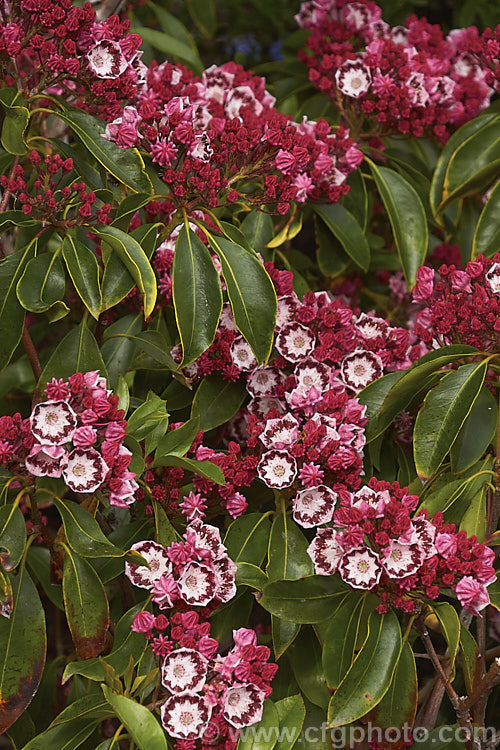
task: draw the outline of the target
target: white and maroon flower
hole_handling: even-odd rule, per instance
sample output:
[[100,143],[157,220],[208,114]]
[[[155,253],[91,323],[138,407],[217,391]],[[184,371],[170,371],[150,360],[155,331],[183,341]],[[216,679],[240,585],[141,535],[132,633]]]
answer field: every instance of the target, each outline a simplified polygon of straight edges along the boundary
[[370,548],[364,547],[346,552],[339,565],[339,571],[342,579],[354,588],[369,590],[379,582],[383,570],[376,554]]
[[407,89],[411,102],[417,107],[424,107],[430,101],[430,96],[425,87],[425,78],[423,74],[414,72],[410,76],[406,82]]
[[320,575],[333,575],[337,570],[344,553],[343,548],[337,539],[339,534],[335,529],[329,527],[317,530],[316,536],[309,546],[307,551],[314,563],[316,573]]
[[343,358],[340,369],[340,373],[342,380],[357,392],[373,381],[381,377],[383,373],[383,364],[381,358],[372,352],[362,350],[358,350]]
[[180,596],[182,600],[191,605],[198,606],[206,606],[217,594],[217,577],[213,568],[201,563],[195,562],[189,562],[183,570],[177,582]]
[[290,323],[282,328],[276,339],[275,346],[279,353],[286,359],[292,362],[298,362],[307,357],[312,353],[315,343],[315,338],[311,331],[307,328],[298,323]]
[[109,470],[109,468],[99,452],[92,448],[86,450],[77,448],[72,451],[69,455],[67,464],[63,471],[63,476],[66,483],[73,491],[86,493],[96,491],[103,483]]
[[393,578],[403,578],[416,572],[422,564],[426,555],[418,544],[406,544],[398,542],[393,542],[387,549],[387,554],[383,560],[383,566],[388,574]]
[[265,698],[265,693],[249,682],[248,684],[236,685],[229,688],[226,693],[224,703],[223,715],[227,722],[237,729],[252,725],[261,720]]
[[153,585],[164,576],[168,576],[172,571],[172,564],[167,554],[167,550],[161,545],[153,541],[145,540],[132,545],[132,549],[140,553],[150,567],[135,565],[127,562],[124,569],[127,576],[133,584],[141,588],[152,589]]
[[272,408],[279,412],[284,413],[285,409],[283,402],[275,396],[262,396],[260,397],[255,397],[251,399],[247,406],[248,412],[257,416],[263,420]]
[[77,426],[77,418],[75,413],[69,404],[64,401],[46,401],[35,406],[30,417],[31,430],[36,439],[42,444],[59,445],[69,442],[72,438]]
[[435,541],[436,535],[436,529],[434,525],[422,516],[418,516],[412,519],[412,524],[410,529],[401,537],[399,541],[408,542],[412,544],[417,544],[422,548],[425,553],[426,557],[430,557],[436,553]]
[[278,297],[278,307],[276,323],[276,329],[279,330],[286,325],[289,324],[293,316],[299,305],[299,301],[296,295],[284,295]]
[[167,733],[173,738],[193,740],[202,737],[212,714],[212,709],[208,704],[204,697],[193,693],[183,693],[185,694],[171,696],[161,707],[161,718],[162,724]]
[[485,275],[485,278],[487,281],[491,290],[495,294],[500,294],[500,263],[493,263],[492,265]]
[[44,476],[55,478],[61,477],[63,468],[66,464],[68,455],[63,446],[47,445],[35,443],[32,448],[25,461],[26,467],[31,474],[41,477]]
[[223,306],[221,314],[219,323],[220,327],[224,328],[229,331],[237,332],[237,328],[234,319],[231,308],[230,303],[226,302]]
[[97,77],[107,79],[114,79],[121,75],[128,68],[128,63],[118,43],[110,40],[102,40],[91,49],[87,54],[90,69]]
[[231,355],[233,363],[239,368],[244,371],[253,370],[257,364],[254,354],[250,346],[243,338],[238,338],[233,343],[231,349]]
[[329,488],[324,485],[319,485],[299,492],[293,500],[293,519],[304,528],[312,528],[331,521],[338,495]]
[[219,529],[209,524],[205,524],[198,518],[191,522],[187,528],[185,536],[186,540],[198,549],[204,549],[209,550],[214,559],[218,559],[225,554],[226,548],[222,543]]
[[369,315],[362,313],[355,322],[355,326],[365,339],[371,339],[386,335],[389,327],[386,321],[382,318],[377,317],[373,315]]
[[272,395],[274,390],[283,380],[282,374],[278,371],[271,367],[259,367],[252,372],[248,377],[246,384],[246,388],[250,394],[255,397],[257,396]]
[[341,92],[347,96],[354,98],[358,98],[364,94],[369,90],[371,83],[371,74],[370,69],[365,66],[361,61],[346,61],[338,68],[335,75],[335,79],[337,87]]
[[179,648],[167,655],[163,663],[161,672],[162,676],[162,685],[172,693],[182,693],[186,692],[195,693],[201,690],[205,684],[208,668],[208,660],[196,650],[188,648]]
[[213,562],[213,566],[217,580],[216,598],[225,603],[231,600],[236,594],[236,576],[237,566],[227,555]]
[[270,450],[263,454],[257,468],[258,476],[269,487],[279,489],[291,486],[297,474],[297,464],[295,459],[291,454],[286,451],[280,450]]
[[274,448],[280,450],[286,449],[292,446],[297,440],[299,429],[299,422],[294,416],[287,414],[282,417],[268,420],[267,421],[264,430],[259,437],[266,448]]

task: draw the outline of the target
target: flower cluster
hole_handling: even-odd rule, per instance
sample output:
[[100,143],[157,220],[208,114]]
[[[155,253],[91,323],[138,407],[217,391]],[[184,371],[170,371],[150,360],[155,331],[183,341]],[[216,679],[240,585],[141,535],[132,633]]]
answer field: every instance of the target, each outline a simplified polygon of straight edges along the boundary
[[480,255],[473,261],[468,262],[462,271],[455,264],[441,265],[436,272],[431,268],[424,266],[418,269],[417,282],[413,290],[413,299],[419,306],[414,332],[425,342],[434,346],[440,346],[453,343],[467,344],[483,351],[500,352],[500,252],[491,258]]
[[231,600],[236,594],[235,574],[236,566],[228,555],[217,528],[203,523],[200,518],[196,518],[188,526],[184,535],[184,541],[174,542],[167,548],[153,541],[141,541],[132,546],[145,558],[149,567],[126,564],[126,574],[134,585],[149,590],[153,593],[153,600],[162,610],[184,605],[205,607],[213,602],[219,604]]
[[106,380],[96,371],[71,375],[67,381],[53,379],[45,389],[48,399],[35,405],[29,418],[23,420],[20,415],[0,417],[0,460],[3,466],[13,473],[41,477],[63,478],[68,487],[76,493],[92,493],[98,490],[109,495],[110,503],[115,506],[126,507],[135,501],[134,495],[138,487],[134,473],[128,470],[132,454],[123,444],[127,427],[122,410],[118,409],[118,397],[106,388]]
[[[256,631],[245,628],[233,631],[234,646],[225,656],[219,655],[219,643],[210,636],[209,622],[200,622],[198,614],[192,611],[176,613],[171,617],[169,634],[169,620],[163,615],[156,616],[143,610],[135,618],[132,627],[134,631],[142,633],[149,639],[154,653],[161,658],[161,682],[168,695],[160,709],[163,726],[170,737],[180,740],[175,747],[182,750],[188,746],[193,749],[198,746],[195,741],[200,739],[203,747],[214,747],[226,750],[234,750],[237,744],[240,729],[258,722],[262,716],[264,702],[271,694],[270,684],[277,670],[277,665],[268,663],[270,652],[269,648],[257,645]],[[153,630],[159,632],[154,638]]]
[[[418,497],[408,494],[407,488],[401,488],[399,484],[371,479],[368,484],[354,494],[343,493],[333,513],[333,525],[319,529],[308,550],[319,575],[332,575],[338,572],[343,580],[355,589],[374,591],[380,599],[379,612],[385,612],[391,605],[409,612],[415,611],[417,598],[437,599],[442,589],[453,591],[463,606],[476,615],[489,604],[487,585],[495,581],[494,552],[473,536],[468,538],[465,531],[457,532],[453,524],[444,524],[442,514],[438,513],[430,521],[425,512],[411,516],[418,504]],[[331,517],[332,498],[328,497],[323,504],[316,497],[316,505],[323,518]]]
[[199,79],[182,66],[167,63],[149,66],[145,84],[117,118],[108,124],[105,136],[123,148],[138,146],[146,150],[163,171],[163,179],[169,186],[174,204],[193,207],[199,203],[213,208],[222,203],[233,203],[243,195],[247,203],[273,205],[278,213],[287,213],[291,201],[303,202],[309,199],[336,202],[348,189],[345,183],[348,174],[359,166],[363,156],[345,129],[340,128],[333,132],[327,121],[295,123],[274,108],[274,99],[265,89],[265,80],[232,62],[208,68]]
[[92,220],[105,225],[110,223],[111,203],[100,204],[94,192],[87,189],[87,185],[83,182],[74,181],[73,168],[73,160],[69,158],[63,160],[59,154],[45,156],[43,160],[35,150],[29,154],[29,160],[36,174],[25,174],[25,170],[21,165],[17,165],[16,174],[12,177],[0,176],[0,185],[11,193],[14,198],[21,204],[22,210],[25,214],[56,226],[63,224],[67,227],[83,223],[87,224]]
[[383,21],[381,8],[371,0],[307,0],[296,18],[299,25],[311,32],[304,50],[299,50],[299,58],[307,65],[311,82],[337,105],[348,122],[368,125],[371,136],[401,133],[416,136],[431,135],[443,142],[447,139],[450,127],[456,127],[471,119],[487,106],[494,91],[492,84],[498,83],[498,34],[493,35],[491,31],[479,40],[476,28],[451,31],[445,39],[439,26],[430,24],[425,18],[409,17],[403,26],[391,27]]

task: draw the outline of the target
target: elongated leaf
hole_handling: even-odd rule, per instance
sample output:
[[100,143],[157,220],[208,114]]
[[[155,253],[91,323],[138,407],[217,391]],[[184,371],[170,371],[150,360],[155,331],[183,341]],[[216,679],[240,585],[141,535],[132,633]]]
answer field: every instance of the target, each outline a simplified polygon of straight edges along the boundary
[[119,181],[135,192],[151,193],[151,184],[144,168],[144,162],[138,150],[134,148],[121,149],[114,143],[107,140],[103,137],[106,126],[103,121],[80,109],[66,105],[64,111],[56,113],[58,117],[65,121],[87,149],[104,168]]
[[31,243],[26,247],[0,260],[0,328],[2,332],[0,339],[0,371],[8,364],[21,339],[24,325],[25,313],[16,295],[16,286],[24,271],[29,260],[34,256],[35,248],[35,243]]
[[462,663],[462,670],[465,682],[467,692],[470,696],[474,688],[481,678],[481,661],[479,657],[479,650],[478,645],[475,639],[462,623],[460,625],[460,648]]
[[487,497],[488,485],[485,483],[473,498],[471,503],[462,517],[459,528],[460,531],[465,530],[468,536],[476,536],[480,543],[484,542],[487,529]]
[[68,233],[63,241],[62,252],[65,263],[74,286],[81,299],[94,318],[98,319],[102,304],[101,292],[99,282],[99,267],[95,253],[75,237]]
[[364,598],[355,592],[350,592],[342,601],[340,605],[326,625],[327,629],[323,641],[323,654],[322,661],[326,680],[330,688],[337,689],[352,664],[360,625],[360,619]]
[[473,240],[472,253],[472,260],[479,254],[489,257],[500,251],[500,183],[497,183],[492,189],[487,202],[483,209],[476,227]]
[[77,750],[95,731],[100,721],[91,721],[87,718],[74,719],[70,724],[62,724],[51,727],[30,741],[22,750],[46,750],[46,748],[58,748],[58,750]]
[[[136,335],[141,332],[142,322],[142,316],[139,312],[137,315],[131,314],[118,319],[117,321],[107,328],[104,334],[104,342],[101,348],[101,352],[108,375],[111,388],[116,386],[119,381],[119,377],[125,374],[130,364],[135,348],[135,344],[133,340],[127,337]],[[124,334],[126,337],[114,337],[115,334]]]
[[340,243],[349,257],[360,267],[364,270],[367,270],[370,262],[370,249],[364,233],[356,218],[353,214],[340,204],[326,204],[324,205],[314,205],[314,210],[320,217]]
[[72,329],[57,346],[43,370],[39,382],[39,388],[43,388],[53,377],[65,379],[76,372],[86,372],[92,370],[99,370],[102,375],[107,376],[106,369],[96,341],[83,319],[81,325]]
[[420,477],[428,478],[438,469],[453,444],[473,405],[480,392],[487,370],[487,362],[463,365],[457,370],[446,375],[437,386],[428,393],[415,421],[414,436],[414,454],[417,471]]
[[296,639],[291,650],[291,662],[295,678],[303,695],[312,703],[326,710],[330,700],[330,692],[327,686],[322,664],[322,651],[314,630],[310,627],[304,627]]
[[203,70],[203,65],[196,51],[178,39],[165,33],[146,27],[134,27],[133,31],[141,36],[143,40],[162,53],[169,55],[181,61],[186,64],[196,73],[200,75]]
[[433,611],[439,621],[443,635],[448,645],[450,660],[450,666],[452,670],[451,680],[453,681],[455,661],[458,651],[460,636],[460,621],[457,613],[454,607],[450,604],[446,602],[441,602],[432,604]]
[[155,520],[155,537],[156,541],[165,547],[169,547],[174,541],[182,541],[179,535],[175,530],[162,506],[157,502],[153,500],[153,505]]
[[270,522],[269,515],[258,513],[251,513],[240,517],[231,523],[225,536],[224,543],[227,548],[228,554],[235,563],[246,562],[259,566],[264,558],[267,551],[270,532]]
[[[132,290],[136,286],[135,278],[132,276],[127,267],[117,253],[112,253],[106,262],[102,282],[102,312],[114,306],[124,299]],[[137,241],[149,261],[155,249],[159,224],[147,224],[139,227],[130,232],[129,236]]]
[[276,707],[271,700],[265,700],[263,715],[260,722],[243,729],[236,750],[272,750],[276,745],[278,739],[279,719]]
[[140,750],[169,750],[164,732],[154,715],[144,706],[125,696],[117,694],[105,685],[101,685],[106,700],[113,708],[121,723],[123,723],[134,742]]
[[401,630],[397,617],[393,612],[383,615],[373,612],[370,616],[368,627],[368,635],[354,662],[331,699],[328,710],[328,723],[330,727],[339,727],[361,718],[378,704],[389,689],[394,671],[401,653],[402,645]]
[[270,354],[273,342],[277,311],[277,302],[275,290],[271,280],[261,262],[254,256],[238,245],[224,237],[209,235],[209,241],[212,248],[219,258],[236,326],[251,347],[258,362],[266,362]]
[[26,526],[23,514],[17,505],[8,504],[0,507],[0,563],[3,568],[8,571],[13,570],[19,563],[23,555],[26,542]]
[[0,96],[1,104],[5,114],[1,135],[1,143],[3,147],[8,153],[16,155],[24,155],[27,151],[27,146],[24,137],[25,132],[29,123],[30,115],[29,109],[24,106],[20,106],[24,101],[22,94],[18,94],[12,89],[3,89]]
[[274,518],[269,539],[267,574],[269,581],[297,579],[314,573],[314,565],[307,551],[309,543],[302,531],[292,518],[286,514],[283,507],[282,512]]
[[326,619],[333,613],[338,605],[339,599],[345,592],[345,585],[334,577],[312,575],[299,580],[279,581],[271,582],[264,588],[262,596],[259,600],[260,605],[272,614],[289,621],[299,623],[316,623]]
[[210,376],[203,379],[198,388],[192,403],[191,417],[200,416],[200,429],[206,432],[229,421],[239,410],[248,393],[241,382],[227,382],[216,376]]
[[380,167],[367,158],[372,174],[388,215],[393,231],[396,247],[408,287],[412,289],[415,283],[417,270],[424,262],[426,256],[428,244],[428,232],[427,221],[424,208],[417,193],[402,175],[386,167]]
[[37,590],[23,565],[17,576],[11,578],[13,593],[13,607],[11,617],[0,616],[0,734],[10,727],[29,705],[39,685],[45,664],[46,648],[45,614]]
[[247,585],[260,591],[268,582],[267,576],[261,568],[251,563],[241,562],[237,564],[236,581],[238,585]]
[[278,715],[280,730],[280,736],[274,750],[290,750],[295,744],[303,727],[306,711],[305,705],[301,695],[297,694],[278,701],[274,704]]
[[128,420],[127,427],[127,435],[138,441],[148,440],[148,448],[153,451],[167,430],[169,422],[169,416],[166,410],[166,402],[154,393],[149,393],[147,398],[131,415]]
[[247,214],[241,224],[240,229],[246,238],[249,244],[257,253],[261,253],[274,236],[274,228],[272,219],[270,215],[261,211],[254,210]]
[[217,24],[216,13],[216,8],[214,0],[189,0],[188,5],[189,12],[193,21],[204,36],[208,38],[212,38],[215,32]]
[[145,319],[151,315],[155,307],[157,292],[156,277],[146,254],[139,243],[130,235],[112,226],[97,228],[93,232],[104,242],[108,244],[127,268],[143,296],[144,312]]
[[217,465],[209,460],[204,461],[200,461],[184,457],[168,456],[162,456],[154,461],[154,466],[176,466],[204,477],[217,484],[224,485],[225,481],[224,474],[221,468]]
[[460,473],[466,470],[479,460],[496,434],[498,414],[498,408],[497,401],[489,389],[483,386],[453,444],[450,452],[452,469],[454,473]]
[[116,210],[116,213],[112,225],[123,231],[127,232],[132,218],[137,212],[141,208],[146,205],[151,201],[151,194],[139,193],[137,194],[129,195],[125,197]]
[[150,357],[167,369],[176,370],[178,366],[169,353],[169,347],[164,337],[160,331],[152,330],[148,330],[134,335],[122,333],[113,334],[121,338],[125,336],[149,357]]
[[66,548],[63,573],[63,595],[66,614],[74,646],[80,658],[85,659],[96,657],[103,649],[109,624],[109,609],[108,602],[104,588],[100,579],[93,567],[82,558]]
[[222,294],[219,275],[215,268],[209,250],[192,229],[183,227],[177,239],[172,271],[172,294],[177,324],[179,330],[183,353],[182,367],[188,365],[200,356],[213,343],[222,309]]
[[414,655],[409,643],[405,640],[389,689],[373,712],[373,717],[372,721],[375,726],[387,729],[394,727],[401,728],[405,726],[412,727],[416,716],[418,694],[416,665]]
[[46,311],[54,304],[63,298],[65,291],[66,280],[63,265],[59,253],[45,253],[29,260],[22,276],[17,284],[16,291],[19,300],[25,309],[32,312],[39,313]]
[[189,420],[179,427],[169,432],[159,441],[156,453],[156,456],[169,455],[182,457],[188,452],[199,430],[199,418],[195,418]]

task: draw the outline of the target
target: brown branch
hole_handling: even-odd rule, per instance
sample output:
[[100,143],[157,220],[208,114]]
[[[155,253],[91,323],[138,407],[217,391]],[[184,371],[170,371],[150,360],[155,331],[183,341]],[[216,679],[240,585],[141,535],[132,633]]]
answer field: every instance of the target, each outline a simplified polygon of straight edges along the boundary
[[496,684],[500,683],[500,658],[497,657],[491,665],[487,673],[475,688],[471,696],[468,697],[463,704],[465,708],[469,709],[475,704],[487,695]]
[[28,329],[25,322],[22,335],[22,342],[28,358],[36,381],[39,381],[42,371],[41,366],[36,349],[34,345]]

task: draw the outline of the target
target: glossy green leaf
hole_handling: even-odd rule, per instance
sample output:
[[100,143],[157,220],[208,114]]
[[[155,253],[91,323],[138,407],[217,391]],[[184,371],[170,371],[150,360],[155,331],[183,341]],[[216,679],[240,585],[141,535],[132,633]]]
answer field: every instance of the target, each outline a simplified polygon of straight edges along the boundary
[[326,276],[334,278],[344,273],[352,264],[351,260],[344,250],[341,244],[328,228],[326,224],[317,217],[315,221],[316,258],[319,270]]
[[96,657],[103,649],[109,624],[109,608],[106,594],[102,582],[92,566],[82,558],[66,548],[63,570],[63,595],[66,615],[73,642],[78,655],[82,660]]
[[[135,277],[132,276],[125,264],[117,253],[111,253],[106,262],[102,280],[102,312],[116,305],[126,297],[136,285]],[[131,238],[137,241],[149,261],[155,249],[159,224],[145,224],[128,233]]]
[[30,715],[25,711],[19,718],[6,732],[6,734],[12,744],[12,750],[23,750],[28,743],[36,735],[36,727]]
[[13,593],[13,608],[10,617],[0,616],[0,734],[10,727],[25,710],[35,694],[41,679],[44,667],[46,654],[46,645],[45,614],[37,590],[23,564],[17,576],[11,578]]
[[498,406],[497,401],[489,389],[483,386],[458,434],[450,452],[452,471],[457,474],[466,470],[479,460],[496,434],[498,414]]
[[368,635],[349,670],[331,699],[328,709],[328,723],[330,727],[343,726],[364,716],[380,702],[388,690],[402,649],[402,640],[399,622],[393,611],[383,615],[373,612],[370,616],[368,626]]
[[181,341],[183,355],[182,366],[188,365],[200,356],[213,342],[222,309],[222,295],[220,278],[208,249],[192,229],[183,227],[177,239],[172,270],[172,295],[176,319]]
[[244,235],[248,243],[257,253],[261,253],[272,239],[274,235],[274,228],[273,221],[270,215],[261,211],[253,210],[245,216],[240,226],[240,230]]
[[131,235],[111,226],[96,229],[92,230],[101,240],[112,248],[113,252],[117,254],[130,273],[143,297],[144,313],[145,318],[149,317],[152,313],[156,304],[157,290],[156,277],[148,257],[138,242]]
[[365,430],[367,442],[370,442],[383,433],[397,413],[397,411],[393,415],[388,414],[385,420],[382,420],[381,409],[388,394],[396,383],[404,377],[404,371],[398,371],[387,374],[371,383],[359,392],[358,397],[360,402],[367,407],[366,415],[369,420]]
[[401,728],[405,726],[412,727],[414,722],[417,708],[418,689],[417,680],[417,674],[415,660],[411,646],[405,641],[389,688],[380,702],[373,711],[372,722],[374,726],[386,729],[393,727]]
[[63,112],[58,112],[57,116],[66,122],[74,133],[97,161],[115,178],[135,192],[151,193],[151,183],[145,171],[144,162],[137,148],[120,148],[114,143],[103,138],[106,127],[106,123],[81,109],[65,105]]
[[[157,362],[164,368],[175,370],[179,367],[170,354],[170,349],[162,333],[156,330],[147,330],[134,335],[122,333],[113,334],[119,338],[127,337],[140,350]],[[140,360],[136,360],[136,368]],[[150,366],[146,369],[152,369]]]
[[33,545],[29,549],[27,557],[27,563],[30,574],[35,583],[39,584],[51,603],[60,610],[64,612],[64,606],[62,598],[62,585],[51,583],[50,561],[50,551],[46,548],[41,546]]
[[56,748],[59,750],[77,750],[95,731],[99,723],[98,721],[92,721],[86,718],[72,720],[71,724],[63,724],[50,727],[41,734],[31,740],[22,750],[45,750],[48,748]]
[[152,446],[153,450],[166,432],[169,424],[169,417],[166,407],[166,402],[154,393],[149,393],[147,399],[135,409],[128,419],[127,426],[127,435],[140,442],[152,436],[154,438]]
[[182,457],[188,452],[199,430],[200,419],[197,417],[187,421],[179,427],[168,432],[159,442],[156,451],[156,457],[166,455]]
[[62,519],[67,540],[71,548],[79,555],[86,558],[103,557],[119,557],[128,556],[130,562],[138,563],[137,554],[132,551],[128,552],[118,548],[107,539],[97,522],[86,509],[74,502],[66,499],[64,501],[54,497],[53,499]]
[[210,245],[219,258],[236,326],[251,347],[258,362],[266,362],[269,357],[273,343],[277,311],[276,293],[273,284],[262,263],[242,247],[224,237],[209,235]]
[[25,312],[16,295],[16,286],[24,271],[29,260],[34,256],[35,248],[35,243],[30,243],[28,246],[0,260],[0,328],[2,332],[0,339],[0,371],[8,364],[21,339],[25,320]]
[[217,25],[216,12],[216,8],[214,0],[188,0],[187,5],[189,12],[194,23],[204,36],[208,38],[212,38],[216,30]]
[[497,576],[496,581],[493,581],[488,587],[488,591],[490,598],[490,602],[492,606],[500,612],[500,575],[497,571]]
[[296,579],[314,574],[314,564],[307,551],[309,543],[301,529],[296,523],[291,516],[287,515],[283,506],[280,514],[275,517],[271,530],[269,540],[267,574],[269,581]]
[[77,293],[93,317],[97,319],[101,310],[102,302],[99,278],[99,268],[96,256],[94,252],[70,233],[68,233],[63,240],[62,253],[67,269]]
[[393,231],[396,247],[408,287],[412,289],[415,283],[417,270],[424,263],[428,246],[428,233],[427,220],[424,208],[416,191],[402,175],[386,167],[378,166],[367,158],[374,180],[387,212]]
[[312,703],[326,710],[330,700],[330,692],[327,686],[322,664],[322,650],[315,633],[311,627],[304,627],[301,631],[291,648],[291,662],[295,678],[303,695]]
[[44,253],[30,260],[27,265],[22,276],[17,285],[16,292],[19,300],[26,310],[37,313],[45,312],[53,305],[64,297],[66,283],[66,279],[60,255],[57,251],[56,253]]
[[70,330],[55,349],[43,370],[39,382],[39,388],[43,388],[53,377],[65,379],[76,372],[85,372],[97,369],[103,376],[107,376],[106,369],[96,340],[83,319],[80,325]]
[[461,531],[465,530],[468,536],[476,536],[480,543],[484,542],[487,530],[487,498],[488,486],[485,482],[480,490],[476,493],[461,519],[459,529]]
[[[116,210],[115,216],[111,225],[128,233],[130,222],[139,209],[148,204],[151,200],[151,195],[146,193],[135,193],[137,194],[128,195],[122,200]],[[140,225],[143,227],[148,225]]]
[[337,689],[352,664],[359,632],[361,616],[365,597],[356,592],[350,592],[342,601],[340,605],[333,614],[332,618],[325,623],[326,631],[323,640],[323,652],[322,663],[327,683],[330,688]]
[[27,151],[27,147],[24,136],[30,119],[30,112],[28,108],[20,105],[26,103],[23,96],[19,91],[19,95],[14,89],[3,89],[0,95],[0,100],[4,113],[4,119],[1,134],[1,143],[4,149],[9,153],[15,155],[24,155]]
[[153,506],[155,522],[155,537],[156,541],[165,547],[169,547],[174,542],[182,540],[179,535],[175,530],[162,506],[157,501],[153,500]]
[[7,210],[0,215],[0,228],[4,228],[12,226],[29,227],[39,223],[31,217],[26,215],[23,211],[17,210]]
[[140,750],[168,750],[165,733],[155,717],[148,708],[123,695],[117,694],[105,685],[101,685],[106,700],[113,708],[120,721],[126,728],[130,736]]
[[481,390],[488,366],[487,362],[476,363],[464,365],[444,376],[440,383],[428,393],[415,421],[413,441],[415,463],[419,477],[429,478],[439,467],[453,444],[473,405]]
[[276,745],[278,739],[279,729],[279,718],[277,710],[274,704],[271,700],[266,700],[264,706],[263,715],[261,721],[242,730],[241,734],[236,750],[272,750]]
[[335,577],[312,575],[302,579],[270,582],[264,589],[262,596],[259,600],[260,605],[272,614],[292,622],[301,623],[318,623],[332,615],[338,605],[339,599],[345,592],[345,585]]
[[26,541],[26,525],[23,514],[18,505],[8,504],[0,507],[0,565],[7,571],[13,570],[19,563],[24,552]]
[[198,388],[192,402],[191,417],[200,416],[200,429],[206,432],[228,422],[239,410],[248,394],[242,382],[231,382],[225,381],[220,377],[213,375],[204,378]]
[[251,563],[245,562],[241,562],[237,564],[236,581],[237,585],[246,585],[261,591],[268,582],[267,576],[261,568]]
[[476,227],[473,239],[472,250],[472,260],[479,254],[489,257],[500,251],[500,183],[497,183],[493,188],[483,209]]
[[314,205],[314,210],[320,217],[340,243],[349,257],[361,268],[366,271],[368,268],[370,260],[370,249],[364,233],[355,216],[343,206],[339,203],[335,204]]
[[455,661],[458,652],[460,636],[460,621],[457,612],[453,606],[446,602],[433,603],[432,609],[440,624],[442,633],[448,645],[450,661],[450,666],[452,670],[451,680],[453,680],[454,673]]
[[275,750],[291,750],[294,746],[299,736],[303,726],[306,713],[305,705],[301,695],[299,694],[286,697],[274,703],[278,715],[280,730],[280,738],[275,746]]
[[143,40],[159,51],[181,61],[193,70],[196,74],[201,75],[204,67],[197,52],[191,47],[173,36],[147,27],[134,27],[133,31],[141,36]]
[[217,484],[221,485],[225,485],[225,480],[223,471],[219,466],[209,460],[203,461],[199,461],[191,458],[171,456],[162,456],[155,460],[154,466],[176,466],[204,477]]
[[231,523],[226,534],[224,541],[229,556],[235,563],[246,562],[260,566],[267,552],[271,526],[268,514],[250,513],[242,516]]
[[[130,314],[120,318],[106,328],[103,336],[104,340],[103,344],[101,348],[101,352],[108,375],[110,386],[114,389],[120,381],[120,376],[124,376],[131,362],[136,345],[131,337],[140,333],[142,326],[142,316],[140,312],[135,315]],[[123,337],[115,337],[115,334],[124,334]]]
[[[445,518],[449,518],[449,512],[468,507],[475,496],[481,489],[491,478],[491,473],[490,469],[487,465],[480,468],[473,476],[461,479],[446,482],[446,484],[433,491],[427,493],[424,491],[418,512],[424,508],[426,508],[430,518],[438,511],[444,512]],[[457,522],[456,518],[451,522]]]
[[479,650],[477,642],[468,629],[461,623],[460,626],[460,647],[462,668],[462,672],[464,677],[467,693],[470,695],[481,678],[481,661],[479,657]]

